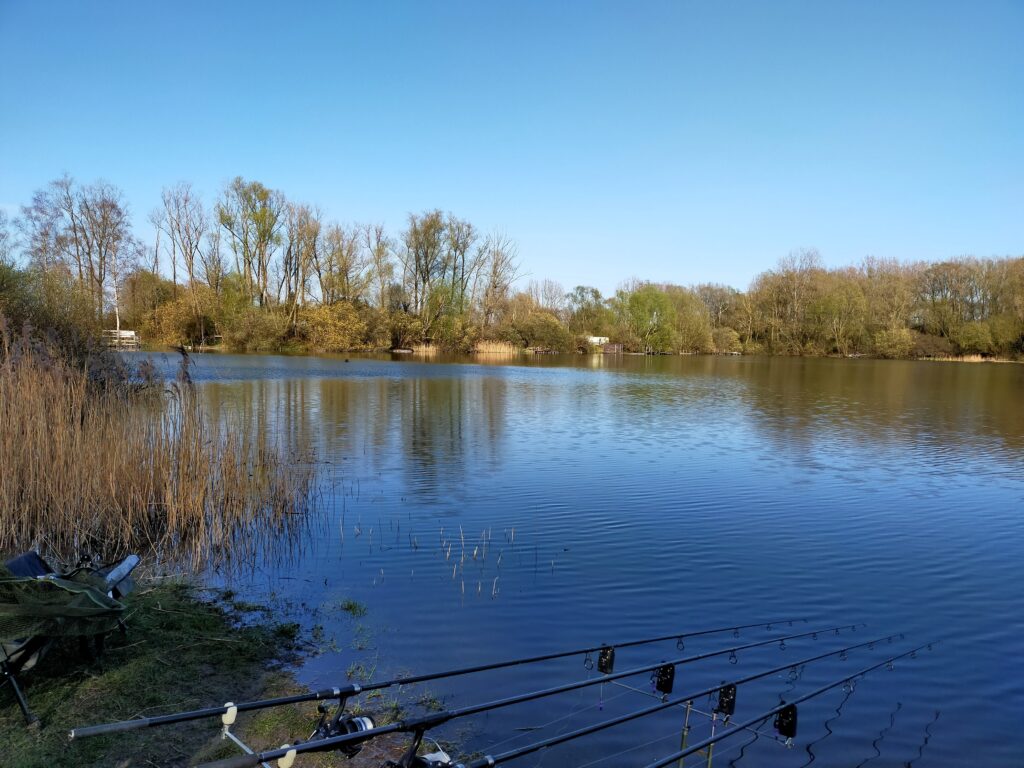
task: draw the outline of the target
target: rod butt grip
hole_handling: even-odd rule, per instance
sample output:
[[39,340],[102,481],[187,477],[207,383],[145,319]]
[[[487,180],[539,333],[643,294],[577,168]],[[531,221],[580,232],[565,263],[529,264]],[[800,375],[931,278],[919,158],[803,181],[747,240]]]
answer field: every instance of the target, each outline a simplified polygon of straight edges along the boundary
[[130,720],[92,726],[88,726],[72,729],[69,733],[69,738],[73,740],[77,739],[129,731],[143,728],[149,725],[150,721],[147,717],[142,719]]

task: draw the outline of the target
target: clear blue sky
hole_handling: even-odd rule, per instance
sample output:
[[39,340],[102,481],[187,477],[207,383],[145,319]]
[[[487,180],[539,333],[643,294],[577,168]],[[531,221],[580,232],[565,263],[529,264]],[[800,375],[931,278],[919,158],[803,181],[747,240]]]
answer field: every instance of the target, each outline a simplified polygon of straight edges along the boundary
[[233,175],[257,179],[344,222],[379,221],[398,232],[407,212],[437,207],[469,219],[485,230],[501,229],[518,241],[524,270],[534,277],[595,285],[607,293],[628,276],[685,283],[716,280],[742,287],[794,247],[817,246],[830,266],[853,263],[868,254],[908,259],[1024,254],[1024,1],[1004,2],[538,2],[65,2],[0,0],[0,204],[13,213],[37,188],[66,171],[83,182],[103,178],[123,188],[142,236],[163,184],[191,180],[209,201]]

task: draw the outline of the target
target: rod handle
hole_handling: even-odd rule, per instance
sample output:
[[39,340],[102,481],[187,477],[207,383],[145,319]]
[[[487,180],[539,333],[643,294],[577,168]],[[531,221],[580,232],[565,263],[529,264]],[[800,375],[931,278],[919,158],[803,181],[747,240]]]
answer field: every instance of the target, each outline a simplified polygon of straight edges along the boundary
[[150,718],[141,718],[132,720],[82,727],[73,729],[68,733],[71,740],[134,730],[146,727],[150,724]]

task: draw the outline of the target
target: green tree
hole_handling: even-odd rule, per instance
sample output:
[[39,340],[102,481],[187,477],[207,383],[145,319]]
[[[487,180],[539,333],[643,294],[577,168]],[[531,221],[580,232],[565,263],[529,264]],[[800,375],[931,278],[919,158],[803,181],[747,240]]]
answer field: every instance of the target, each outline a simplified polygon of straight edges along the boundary
[[674,332],[675,312],[673,305],[666,294],[653,284],[646,283],[632,288],[621,289],[617,292],[613,303],[621,328],[621,333],[627,346],[632,349],[650,354],[669,352],[673,350],[676,341]]
[[271,260],[282,239],[281,235],[285,222],[286,201],[282,193],[268,188],[256,181],[249,182],[237,176],[225,189],[216,207],[218,223],[230,234],[231,249],[235,257],[235,271],[241,275],[245,289],[250,301],[258,303],[261,307],[271,305],[270,277],[272,269]]
[[571,333],[578,335],[606,336],[610,333],[614,317],[598,289],[582,285],[576,287],[564,296],[567,307],[568,327]]

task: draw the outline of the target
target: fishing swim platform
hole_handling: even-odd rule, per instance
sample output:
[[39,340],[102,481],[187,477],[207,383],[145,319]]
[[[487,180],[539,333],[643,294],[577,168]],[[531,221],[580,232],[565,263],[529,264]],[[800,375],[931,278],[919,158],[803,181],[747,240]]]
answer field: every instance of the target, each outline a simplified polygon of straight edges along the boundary
[[121,349],[139,349],[141,346],[141,337],[136,330],[103,330],[102,337],[104,343],[107,347]]

